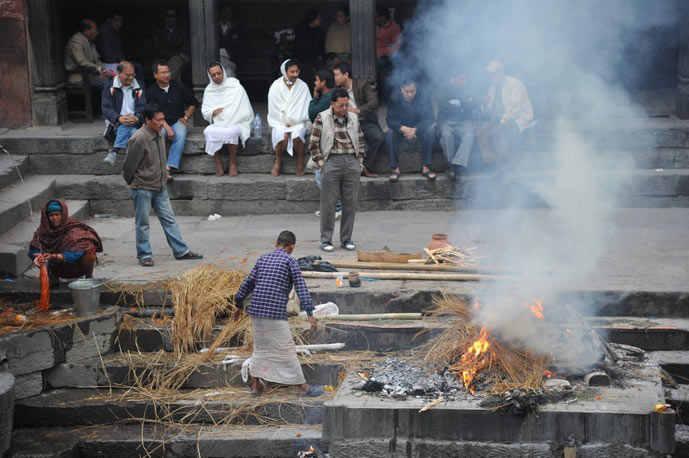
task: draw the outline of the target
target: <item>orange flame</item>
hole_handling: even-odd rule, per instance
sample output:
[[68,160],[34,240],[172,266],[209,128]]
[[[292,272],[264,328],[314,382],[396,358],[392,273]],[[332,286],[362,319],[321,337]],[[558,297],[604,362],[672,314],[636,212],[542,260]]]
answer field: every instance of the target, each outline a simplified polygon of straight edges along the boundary
[[529,305],[529,308],[534,316],[539,319],[542,320],[544,319],[542,301],[537,301],[533,304]]
[[489,364],[489,359],[485,357],[487,352],[490,347],[490,343],[488,339],[488,333],[485,327],[481,327],[478,339],[473,342],[462,355],[457,368],[459,369],[464,387],[471,393],[474,394],[475,390],[472,384],[478,373]]
[[549,379],[556,375],[555,373],[549,370],[545,369],[543,372],[544,377],[548,378]]

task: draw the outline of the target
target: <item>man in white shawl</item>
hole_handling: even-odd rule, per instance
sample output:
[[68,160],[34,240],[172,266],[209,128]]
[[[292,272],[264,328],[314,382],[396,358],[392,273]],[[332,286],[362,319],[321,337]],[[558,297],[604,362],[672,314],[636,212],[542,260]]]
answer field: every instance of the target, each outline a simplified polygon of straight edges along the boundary
[[248,96],[244,88],[236,78],[228,77],[223,67],[217,62],[213,62],[208,67],[209,83],[204,92],[201,110],[204,118],[210,124],[203,130],[206,143],[205,149],[206,153],[214,157],[217,176],[224,175],[223,161],[218,153],[226,144],[229,154],[229,175],[234,176],[238,175],[237,160],[237,152],[239,140],[243,146],[250,135],[251,124],[254,114]]
[[280,68],[282,76],[273,82],[268,92],[268,123],[272,129],[272,142],[276,157],[271,174],[276,177],[280,175],[282,163],[282,155],[285,151],[292,156],[296,155],[296,174],[301,177],[304,173],[304,164],[305,136],[307,129],[309,104],[312,98],[310,91],[306,83],[299,78],[300,68],[297,61],[292,59],[284,61]]

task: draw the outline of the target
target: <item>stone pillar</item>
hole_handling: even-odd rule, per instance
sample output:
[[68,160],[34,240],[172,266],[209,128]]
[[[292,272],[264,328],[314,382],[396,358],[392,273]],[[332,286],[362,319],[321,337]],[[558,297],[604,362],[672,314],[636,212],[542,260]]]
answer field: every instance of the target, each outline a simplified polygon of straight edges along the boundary
[[[201,101],[204,90],[208,83],[208,78],[206,69],[207,65],[210,61],[218,59],[218,55],[216,31],[217,24],[216,19],[217,4],[216,0],[189,0],[190,36],[193,91],[199,101]],[[198,115],[196,120],[200,121],[200,110],[197,110]]]
[[376,74],[375,23],[376,0],[349,0],[352,34],[352,68],[353,76],[357,78],[361,78],[376,79]]
[[31,125],[31,95],[29,81],[30,74],[28,56],[27,10],[25,0],[6,0],[0,3],[0,127],[16,128]]
[[32,109],[33,125],[58,125],[64,123],[67,119],[67,101],[64,89],[65,77],[63,50],[65,44],[61,39],[56,2],[51,0],[28,0],[29,14],[29,26],[31,57]]
[[689,20],[689,5],[685,2],[678,2],[679,29],[678,78],[676,105],[677,116],[681,119],[689,119],[689,30],[686,26]]

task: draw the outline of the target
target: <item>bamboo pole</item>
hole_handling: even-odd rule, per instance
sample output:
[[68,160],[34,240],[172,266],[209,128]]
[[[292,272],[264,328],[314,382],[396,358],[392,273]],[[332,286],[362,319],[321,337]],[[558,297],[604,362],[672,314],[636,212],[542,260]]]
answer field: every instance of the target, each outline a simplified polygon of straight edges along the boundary
[[[499,279],[498,275],[474,274],[450,273],[402,272],[357,272],[361,278],[368,278],[386,280],[417,280],[440,281],[489,281]],[[302,274],[304,278],[317,279],[334,279],[341,276],[346,278],[350,272],[326,272],[304,271]]]
[[350,314],[334,315],[321,318],[318,318],[318,321],[364,321],[387,320],[419,320],[423,318],[422,313],[379,313],[377,314]]
[[471,273],[488,273],[489,269],[476,267],[460,266],[445,264],[417,264],[386,262],[368,262],[346,261],[333,261],[329,262],[335,267],[340,268],[370,270],[412,271],[450,272]]

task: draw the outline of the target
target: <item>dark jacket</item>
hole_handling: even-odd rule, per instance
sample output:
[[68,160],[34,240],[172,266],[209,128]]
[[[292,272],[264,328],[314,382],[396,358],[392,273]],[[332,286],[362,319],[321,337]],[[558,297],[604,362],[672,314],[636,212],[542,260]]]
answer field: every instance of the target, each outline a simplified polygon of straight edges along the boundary
[[376,112],[378,108],[379,103],[376,85],[375,81],[364,79],[353,79],[352,87],[352,91],[354,95],[356,104],[360,111],[359,117],[360,121],[372,121],[377,122],[377,116]]
[[134,133],[128,142],[126,158],[122,170],[123,177],[130,188],[160,192],[165,184],[166,172],[166,157],[165,142],[162,135],[150,129],[144,125]]
[[122,39],[119,32],[114,30],[110,21],[106,21],[100,28],[97,40],[97,47],[101,56],[101,60],[106,63],[118,63],[124,59],[124,55],[122,43]]
[[312,99],[309,104],[308,112],[309,118],[312,123],[314,122],[317,115],[321,112],[326,110],[330,108],[332,99],[332,90],[326,94],[322,94],[320,97]]
[[313,63],[322,59],[324,54],[325,40],[325,33],[321,27],[311,28],[307,23],[303,23],[295,28],[295,54],[303,63]]
[[423,130],[434,122],[433,115],[432,106],[429,100],[421,93],[417,91],[417,95],[411,103],[405,101],[401,95],[393,97],[388,107],[387,118],[387,123],[390,129],[394,132],[399,132],[401,126],[414,127]]
[[438,121],[441,122],[451,121],[458,122],[474,119],[477,108],[472,99],[461,89],[455,90],[447,90],[442,92],[437,98],[438,104]]
[[[123,94],[121,88],[112,86],[117,76],[107,82],[102,92],[101,97],[101,106],[103,115],[106,120],[115,125],[119,124],[118,120],[122,108],[123,98]],[[143,113],[146,102],[142,88],[134,89],[135,110],[135,114],[139,119],[139,123],[143,123]]]
[[184,116],[185,109],[191,105],[198,107],[199,103],[190,90],[184,85],[175,81],[171,81],[167,92],[160,88],[156,82],[146,88],[146,101],[149,103],[155,103],[165,115],[166,122],[171,125],[175,123]]

